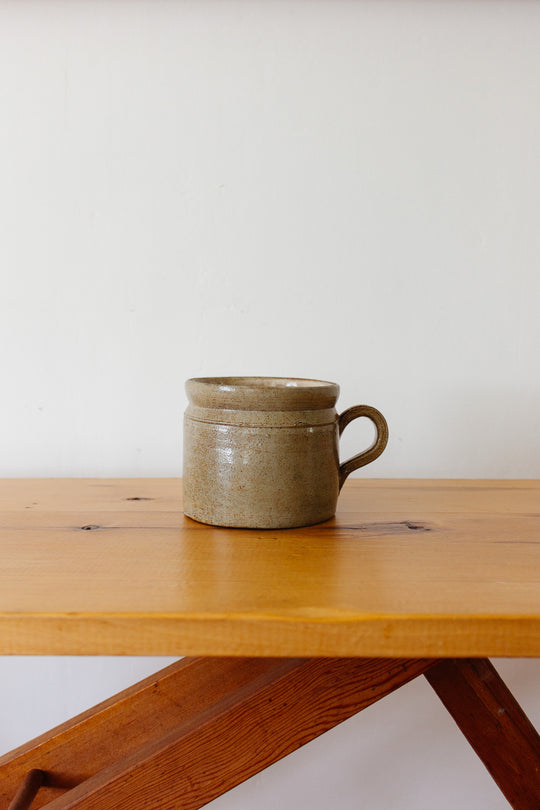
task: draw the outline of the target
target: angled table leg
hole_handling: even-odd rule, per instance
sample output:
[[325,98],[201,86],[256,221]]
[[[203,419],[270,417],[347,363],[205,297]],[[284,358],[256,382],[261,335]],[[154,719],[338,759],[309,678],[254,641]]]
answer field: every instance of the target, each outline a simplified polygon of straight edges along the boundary
[[368,659],[350,658],[328,659],[233,659],[184,659],[5,757],[0,758],[0,801],[11,798],[30,767],[46,771],[46,784],[37,795],[30,810],[45,806],[50,810],[130,810],[135,806],[163,810],[195,810],[304,744],[433,667],[434,660]]
[[514,810],[538,810],[540,806],[540,737],[488,659],[450,659],[442,661],[424,674],[494,779]]

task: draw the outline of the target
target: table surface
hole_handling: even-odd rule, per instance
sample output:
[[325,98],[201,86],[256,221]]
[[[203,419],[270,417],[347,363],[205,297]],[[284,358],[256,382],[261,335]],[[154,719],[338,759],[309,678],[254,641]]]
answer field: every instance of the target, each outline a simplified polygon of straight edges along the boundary
[[476,656],[540,656],[540,482],[531,480],[349,480],[342,491],[336,518],[317,526],[291,530],[246,530],[215,528],[194,522],[182,514],[179,479],[12,479],[0,481],[0,654],[381,656],[400,657]]

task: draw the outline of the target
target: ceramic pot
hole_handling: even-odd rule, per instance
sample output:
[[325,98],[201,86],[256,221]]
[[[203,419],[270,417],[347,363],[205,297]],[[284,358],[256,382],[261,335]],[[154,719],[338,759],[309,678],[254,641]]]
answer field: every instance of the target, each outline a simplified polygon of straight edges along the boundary
[[[389,435],[386,421],[379,411],[368,405],[353,406],[338,416],[335,407],[340,387],[335,383],[316,380],[263,377],[190,378],[185,385],[189,402],[184,421],[184,513],[197,521],[219,526],[255,528],[280,528],[310,525],[327,520],[334,515],[340,489],[350,472],[371,462],[383,452]],[[374,445],[340,465],[338,444],[339,436],[350,421],[363,415],[373,421],[377,431]]]

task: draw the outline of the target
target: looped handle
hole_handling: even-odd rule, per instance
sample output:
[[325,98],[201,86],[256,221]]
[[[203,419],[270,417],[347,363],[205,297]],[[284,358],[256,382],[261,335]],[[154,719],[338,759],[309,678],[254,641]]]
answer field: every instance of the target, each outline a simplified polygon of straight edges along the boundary
[[345,410],[338,418],[339,435],[341,435],[346,426],[353,420],[360,417],[367,417],[374,423],[376,430],[376,437],[374,442],[371,447],[349,459],[340,465],[339,470],[339,487],[342,487],[345,480],[351,472],[373,461],[381,455],[387,445],[388,439],[388,426],[385,418],[382,413],[372,406],[364,405],[358,405]]

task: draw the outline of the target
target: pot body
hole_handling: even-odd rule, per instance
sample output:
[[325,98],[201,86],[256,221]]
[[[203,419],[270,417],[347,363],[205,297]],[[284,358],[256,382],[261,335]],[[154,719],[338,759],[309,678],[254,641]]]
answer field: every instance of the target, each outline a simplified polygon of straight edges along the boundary
[[250,377],[246,378],[206,378],[188,381],[186,385],[189,403],[184,420],[184,513],[193,519],[212,525],[266,529],[306,526],[327,520],[334,515],[340,487],[338,439],[339,435],[338,417],[335,409],[339,388],[336,384],[313,380]]

